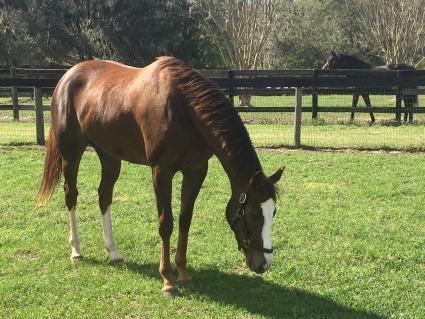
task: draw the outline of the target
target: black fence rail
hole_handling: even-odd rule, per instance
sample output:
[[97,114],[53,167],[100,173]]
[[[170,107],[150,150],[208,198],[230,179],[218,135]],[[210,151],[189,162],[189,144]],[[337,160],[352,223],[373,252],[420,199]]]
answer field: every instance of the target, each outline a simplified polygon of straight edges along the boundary
[[[242,113],[274,112],[279,113],[294,113],[294,118],[297,118],[297,114],[310,113],[313,120],[321,113],[383,113],[394,114],[395,121],[401,121],[402,114],[425,113],[425,107],[402,103],[405,96],[425,95],[425,71],[419,70],[394,71],[380,70],[314,70],[205,70],[201,71],[204,75],[221,87],[237,110]],[[0,111],[12,111],[14,120],[18,122],[20,118],[19,111],[35,111],[37,139],[37,144],[44,144],[45,140],[44,131],[44,119],[43,112],[50,110],[50,104],[43,105],[42,98],[51,95],[61,76],[65,73],[67,69],[33,69],[13,68],[11,69],[0,69],[0,98],[9,96],[10,100],[0,104]],[[355,96],[372,95],[394,95],[394,107],[386,105],[375,105],[361,108],[320,104],[320,97],[326,95],[351,95]],[[245,95],[250,96],[296,96],[293,105],[279,105],[271,107],[266,105],[246,106],[237,106],[235,102],[236,97]],[[26,96],[31,99],[31,103],[26,105],[20,104],[18,97]],[[303,96],[310,96],[311,100],[303,106]],[[294,136],[294,145],[299,147],[299,137]],[[294,132],[301,132],[295,125],[302,125],[295,120]]]

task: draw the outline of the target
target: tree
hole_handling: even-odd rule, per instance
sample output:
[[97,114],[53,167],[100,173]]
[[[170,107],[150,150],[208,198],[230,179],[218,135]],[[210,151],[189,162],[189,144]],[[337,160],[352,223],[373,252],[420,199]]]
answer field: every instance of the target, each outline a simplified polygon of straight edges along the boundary
[[353,18],[348,11],[344,1],[338,0],[297,0],[290,5],[280,18],[282,22],[277,39],[277,44],[275,52],[275,67],[284,68],[316,68],[322,65],[332,50],[339,52],[349,51],[351,53],[358,53],[358,49],[354,43],[355,34],[358,30]]
[[[255,69],[266,66],[268,54],[276,29],[277,19],[279,11],[282,5],[282,1],[274,0],[191,0],[194,9],[198,11],[201,17],[199,20],[205,34],[208,37],[216,44],[225,65],[229,68],[238,69]],[[240,105],[250,105],[250,96],[246,95],[240,95]]]
[[380,57],[387,63],[408,63],[414,65],[423,59],[425,50],[425,0],[346,0],[348,6],[352,14],[356,16],[361,32],[358,40],[361,45],[373,48]]
[[4,1],[0,3],[0,43],[2,44],[0,47],[0,65],[5,65],[9,66],[11,65],[28,64],[35,60],[36,60],[33,49],[34,47],[34,43],[28,35],[29,26],[26,17],[22,11],[22,4],[18,2],[10,4]]

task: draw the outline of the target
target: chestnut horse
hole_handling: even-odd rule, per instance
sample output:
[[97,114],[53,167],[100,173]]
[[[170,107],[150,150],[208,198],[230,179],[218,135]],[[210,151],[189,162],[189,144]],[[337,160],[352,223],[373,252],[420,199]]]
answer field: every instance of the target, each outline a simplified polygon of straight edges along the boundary
[[72,67],[59,81],[52,98],[52,124],[49,135],[43,178],[39,191],[38,203],[43,204],[49,199],[63,172],[65,200],[70,216],[70,230],[71,260],[82,258],[76,222],[77,189],[76,184],[79,165],[83,153],[88,145],[92,146],[98,154],[102,168],[100,185],[98,189],[100,209],[103,217],[104,243],[111,260],[122,260],[121,255],[117,249],[112,231],[111,208],[113,188],[120,172],[121,160],[150,166],[159,218],[159,231],[162,241],[159,271],[163,279],[163,294],[170,296],[180,295],[171,274],[170,251],[170,237],[173,230],[173,217],[171,208],[172,180],[175,173],[180,170],[183,174],[178,242],[175,260],[178,270],[178,281],[185,283],[191,280],[187,267],[186,255],[189,229],[195,200],[207,173],[209,159],[213,154],[217,156],[229,178],[231,186],[231,195],[226,208],[226,217],[235,235],[239,248],[244,252],[249,269],[258,273],[266,271],[272,265],[272,219],[275,213],[276,189],[274,184],[280,179],[283,169],[279,169],[270,177],[265,176],[248,134],[238,114],[218,87],[198,72],[177,59],[170,57],[160,57],[153,63],[143,68],[136,68],[109,61],[87,61]]

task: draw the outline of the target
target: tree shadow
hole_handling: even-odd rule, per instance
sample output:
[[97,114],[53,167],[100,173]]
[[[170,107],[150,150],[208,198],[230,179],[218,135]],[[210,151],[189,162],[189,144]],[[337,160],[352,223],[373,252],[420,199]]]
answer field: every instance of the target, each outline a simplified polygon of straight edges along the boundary
[[[325,297],[299,289],[282,286],[268,281],[259,276],[250,276],[224,273],[217,269],[212,268],[208,269],[189,269],[194,281],[190,286],[180,288],[183,293],[183,298],[196,298],[197,295],[218,303],[237,307],[245,310],[250,313],[272,318],[349,318],[382,319],[386,317],[372,313],[347,307]],[[157,264],[139,264],[129,261],[118,264],[109,264],[114,267],[121,267],[144,276],[161,279]]]

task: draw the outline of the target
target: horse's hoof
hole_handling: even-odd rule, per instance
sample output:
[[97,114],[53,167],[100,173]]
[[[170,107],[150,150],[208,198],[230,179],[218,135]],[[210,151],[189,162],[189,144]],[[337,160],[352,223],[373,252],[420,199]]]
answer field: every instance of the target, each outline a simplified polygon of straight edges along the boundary
[[84,256],[80,254],[75,254],[77,255],[72,255],[70,258],[71,262],[76,263],[77,263],[83,260],[84,258]]
[[119,265],[124,263],[124,259],[123,258],[119,258],[117,259],[110,259],[108,262],[109,264],[114,265]]
[[165,297],[170,298],[174,298],[182,296],[182,293],[176,288],[171,288],[173,289],[162,290],[162,293]]

